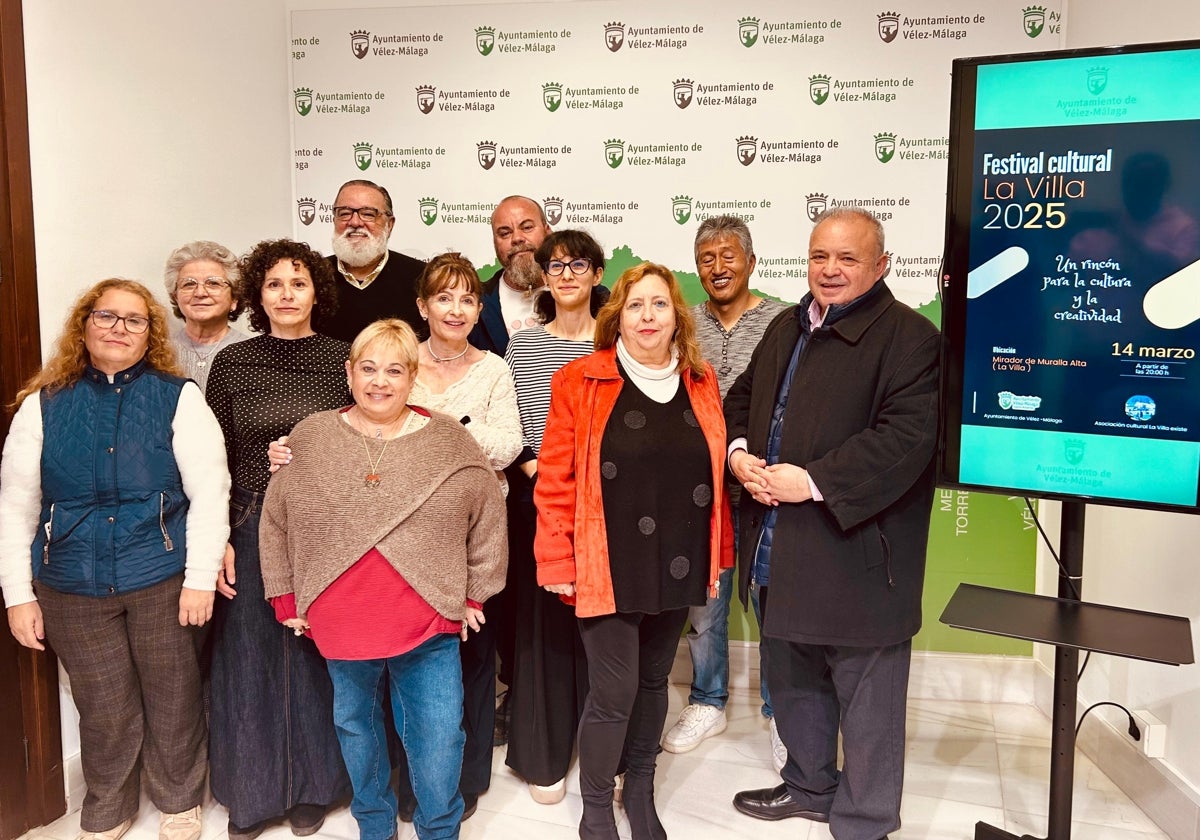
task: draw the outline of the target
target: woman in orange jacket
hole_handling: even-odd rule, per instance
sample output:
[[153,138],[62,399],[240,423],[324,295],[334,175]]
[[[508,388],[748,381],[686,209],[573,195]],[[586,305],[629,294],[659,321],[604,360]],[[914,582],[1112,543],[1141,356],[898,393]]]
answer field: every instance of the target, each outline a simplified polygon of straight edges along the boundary
[[715,590],[719,568],[733,565],[729,504],[724,494],[725,428],[715,374],[700,354],[693,323],[674,275],[664,266],[644,263],[625,272],[615,284],[610,299],[597,315],[594,353],[564,366],[553,378],[551,404],[541,451],[535,497],[539,517],[535,546],[539,584],[574,605],[588,661],[590,688],[579,727],[580,777],[584,811],[579,834],[585,840],[617,840],[613,809],[613,777],[623,756],[626,773],[623,800],[634,840],[662,840],[667,836],[652,802],[655,762],[668,705],[667,679],[690,606],[702,604]]

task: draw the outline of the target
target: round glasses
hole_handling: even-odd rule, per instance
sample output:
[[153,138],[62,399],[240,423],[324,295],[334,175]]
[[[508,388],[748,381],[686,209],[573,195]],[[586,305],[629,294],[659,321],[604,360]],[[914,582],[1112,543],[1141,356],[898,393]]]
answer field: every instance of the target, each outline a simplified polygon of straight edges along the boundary
[[566,263],[560,260],[552,260],[546,263],[543,268],[546,274],[553,276],[559,276],[563,274],[565,269],[569,267],[572,274],[577,275],[582,275],[588,272],[592,264],[592,260],[585,258],[578,258]]
[[105,310],[93,310],[90,314],[94,324],[101,329],[113,329],[118,322],[122,322],[126,331],[132,334],[141,334],[147,331],[151,323],[148,317],[139,315],[125,316],[119,316],[112,312]]
[[215,295],[230,287],[229,281],[221,277],[212,276],[201,279],[190,277],[180,278],[177,283],[177,293],[192,295],[201,287],[211,295]]

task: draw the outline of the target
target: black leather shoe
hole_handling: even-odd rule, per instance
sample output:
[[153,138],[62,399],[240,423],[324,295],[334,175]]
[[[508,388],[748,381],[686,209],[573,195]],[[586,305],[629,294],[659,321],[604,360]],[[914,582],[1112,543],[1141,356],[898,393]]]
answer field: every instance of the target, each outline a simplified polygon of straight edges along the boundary
[[288,818],[293,836],[301,837],[311,836],[320,830],[325,820],[327,808],[323,805],[311,804],[300,804],[293,807],[288,813]]
[[829,819],[828,813],[812,810],[803,806],[789,793],[785,784],[781,784],[775,787],[738,792],[733,799],[733,806],[740,812],[755,818],[774,821],[791,817],[800,817],[818,822],[827,823]]
[[228,823],[227,830],[228,837],[232,840],[254,840],[262,834],[266,827],[270,824],[270,820],[264,820],[247,827],[237,827],[231,819]]
[[417,803],[414,797],[403,797],[398,799],[398,815],[401,821],[408,823],[413,823]]
[[478,806],[478,801],[479,795],[472,793],[463,793],[462,796],[464,804],[464,812],[461,821],[465,821],[475,814]]

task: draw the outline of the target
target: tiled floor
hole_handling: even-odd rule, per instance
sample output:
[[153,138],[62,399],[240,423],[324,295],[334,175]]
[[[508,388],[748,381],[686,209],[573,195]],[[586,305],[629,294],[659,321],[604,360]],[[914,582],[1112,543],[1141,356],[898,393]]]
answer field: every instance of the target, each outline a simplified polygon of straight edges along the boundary
[[[970,840],[976,821],[984,821],[1018,834],[1046,835],[1050,722],[1032,706],[916,700],[909,703],[907,766],[901,830],[892,834],[892,840]],[[830,840],[827,827],[796,818],[774,823],[753,820],[734,811],[729,801],[737,790],[778,784],[771,767],[766,723],[757,712],[757,693],[735,690],[730,702],[728,731],[684,755],[661,754],[656,798],[662,821],[673,837],[690,840],[738,838],[804,840]],[[504,766],[504,750],[497,750],[491,791],[480,800],[478,813],[463,825],[463,840],[574,840],[581,811],[576,770],[571,772],[566,800],[551,807],[532,802],[524,784]],[[1084,756],[1077,755],[1073,837],[1079,840],[1168,840],[1162,832]],[[74,840],[79,830],[78,812],[30,833],[24,840]],[[318,837],[358,840],[357,828],[346,806],[331,813]],[[146,801],[128,840],[156,840],[158,815]],[[206,807],[203,840],[224,840],[227,812],[216,804]],[[686,686],[672,686],[671,724],[686,700]],[[261,840],[291,840],[289,829],[281,825],[264,832]],[[403,824],[399,837],[405,840],[417,837],[411,825]],[[617,811],[621,837],[628,837],[628,826]]]

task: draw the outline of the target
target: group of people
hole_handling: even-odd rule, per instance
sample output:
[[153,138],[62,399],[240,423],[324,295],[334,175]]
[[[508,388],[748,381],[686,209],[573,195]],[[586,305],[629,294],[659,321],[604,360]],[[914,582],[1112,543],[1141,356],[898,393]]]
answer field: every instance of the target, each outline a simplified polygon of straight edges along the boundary
[[[381,185],[357,179],[342,186],[333,205],[332,257],[288,239],[261,242],[239,259],[216,242],[191,242],[170,254],[163,279],[178,325],[141,283],[106,279],[80,296],[50,359],[19,393],[0,469],[0,577],[11,630],[21,644],[58,653],[78,704],[84,777],[83,840],[118,840],[136,815],[142,781],[161,816],[160,840],[198,840],[205,783],[229,813],[229,840],[249,840],[283,819],[298,837],[319,832],[328,808],[348,796],[363,840],[395,838],[398,820],[412,821],[420,838],[456,838],[490,784],[493,746],[507,743],[506,761],[540,804],[561,802],[569,766],[578,755],[583,839],[615,840],[618,801],[635,840],[666,838],[653,795],[658,752],[684,752],[724,730],[729,677],[728,616],[734,585],[761,622],[762,701],[781,784],[736,794],[733,807],[755,818],[827,820],[837,840],[877,840],[899,826],[908,659],[918,627],[932,483],[939,339],[936,327],[891,296],[882,225],[866,211],[839,207],[818,219],[809,242],[809,291],[792,307],[751,293],[756,258],[748,226],[732,215],[705,219],[695,237],[696,268],[708,300],[689,308],[672,270],[651,262],[632,267],[606,287],[604,247],[584,230],[551,231],[539,203],[519,195],[502,199],[490,220],[500,272],[484,284],[468,259],[452,251],[423,262],[391,250],[392,198]],[[687,625],[694,675],[687,706],[665,734],[669,672]],[[232,326],[245,309],[253,339]]]

